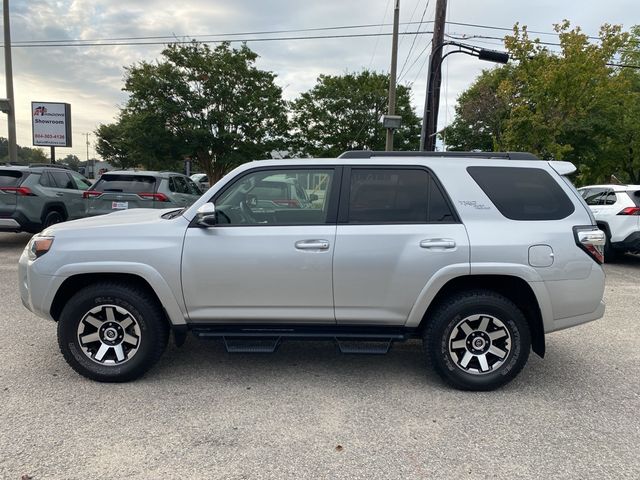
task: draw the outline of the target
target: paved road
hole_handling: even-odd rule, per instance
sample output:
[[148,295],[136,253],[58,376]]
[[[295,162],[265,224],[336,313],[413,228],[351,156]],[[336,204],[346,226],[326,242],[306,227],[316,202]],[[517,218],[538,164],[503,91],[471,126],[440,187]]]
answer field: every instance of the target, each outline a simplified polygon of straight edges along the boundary
[[521,375],[503,390],[490,393],[462,393],[443,386],[433,372],[426,370],[418,341],[396,345],[388,356],[339,356],[331,343],[285,343],[274,356],[228,355],[218,343],[189,339],[181,350],[171,346],[159,364],[141,381],[120,385],[99,384],[83,379],[67,367],[56,345],[54,324],[38,319],[21,306],[16,285],[16,261],[29,236],[0,233],[0,479],[19,479],[24,473],[38,479],[289,478],[507,479],[524,478],[597,479],[640,479],[640,258],[629,257],[622,264],[607,266],[607,314],[603,320],[547,336],[547,359],[532,357]]

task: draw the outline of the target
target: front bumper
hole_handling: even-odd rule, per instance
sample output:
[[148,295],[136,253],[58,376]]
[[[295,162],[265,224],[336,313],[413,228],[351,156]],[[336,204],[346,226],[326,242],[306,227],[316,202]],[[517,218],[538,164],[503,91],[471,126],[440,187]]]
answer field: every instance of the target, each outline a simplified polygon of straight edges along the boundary
[[64,281],[64,279],[56,276],[46,275],[38,272],[38,266],[34,265],[34,261],[30,260],[25,250],[20,257],[18,265],[18,269],[19,289],[22,302],[24,306],[35,314],[46,319],[53,320],[50,314],[50,307],[53,301],[53,293],[57,291],[56,287]]

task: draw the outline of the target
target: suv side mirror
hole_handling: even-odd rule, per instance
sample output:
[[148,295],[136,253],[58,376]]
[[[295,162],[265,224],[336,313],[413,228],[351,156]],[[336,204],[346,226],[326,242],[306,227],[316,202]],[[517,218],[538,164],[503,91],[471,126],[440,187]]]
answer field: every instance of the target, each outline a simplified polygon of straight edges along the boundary
[[196,218],[196,224],[200,226],[205,228],[215,226],[217,223],[217,218],[215,206],[214,204],[209,202],[202,205],[198,208]]

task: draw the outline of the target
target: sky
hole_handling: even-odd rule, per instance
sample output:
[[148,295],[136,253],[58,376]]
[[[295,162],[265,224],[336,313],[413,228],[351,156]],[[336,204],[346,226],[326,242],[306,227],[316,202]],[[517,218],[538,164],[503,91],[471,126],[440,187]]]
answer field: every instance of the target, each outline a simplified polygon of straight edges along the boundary
[[[62,0],[10,0],[13,70],[18,145],[32,146],[30,101],[66,102],[71,104],[73,148],[56,148],[56,158],[75,153],[82,161],[88,158],[85,133],[89,133],[89,157],[95,156],[95,130],[100,123],[112,123],[128,97],[122,90],[125,67],[143,60],[150,61],[160,57],[164,42],[194,38],[201,40],[249,39],[248,46],[259,55],[258,67],[275,73],[286,99],[290,100],[313,87],[319,74],[340,74],[370,68],[384,73],[390,70],[391,36],[257,41],[265,38],[391,33],[394,0]],[[502,37],[509,32],[500,29],[475,27],[468,24],[510,28],[517,22],[528,26],[530,31],[552,32],[554,24],[566,19],[594,37],[603,23],[620,24],[626,29],[640,22],[640,2],[636,0],[510,0],[448,0],[447,20],[468,25],[449,23],[446,28],[447,35],[481,47],[502,50]],[[402,25],[398,57],[399,82],[411,85],[416,112],[421,116],[424,104],[427,71],[426,62],[431,33],[412,34],[432,31],[436,0],[400,0],[400,22],[425,20],[422,24]],[[444,62],[439,129],[452,122],[457,98],[489,64],[467,55],[451,55]],[[99,41],[102,45],[61,47],[45,43],[52,40],[89,41],[125,37],[165,37],[159,39],[127,40],[133,42],[160,43],[153,45],[104,45],[126,41]],[[265,34],[257,32],[352,26],[382,23],[390,25],[372,27]],[[5,97],[4,57],[0,69],[0,97]],[[0,136],[7,137],[6,115],[0,113]],[[541,40],[556,42],[558,37],[540,33]],[[24,42],[34,42],[45,47],[26,48]]]

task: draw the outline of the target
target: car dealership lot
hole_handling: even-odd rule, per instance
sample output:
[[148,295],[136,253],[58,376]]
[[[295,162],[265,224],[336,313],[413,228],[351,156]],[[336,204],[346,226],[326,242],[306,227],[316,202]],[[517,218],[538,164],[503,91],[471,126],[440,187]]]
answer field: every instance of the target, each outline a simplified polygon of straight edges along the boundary
[[170,347],[157,366],[141,380],[127,384],[99,384],[80,377],[67,366],[58,350],[54,324],[35,317],[21,305],[17,287],[17,259],[29,236],[22,234],[0,234],[0,405],[0,479],[11,479],[26,474],[35,478],[421,478],[639,478],[640,414],[640,258],[629,256],[619,264],[607,265],[606,318],[548,336],[546,360],[533,355],[521,375],[501,390],[487,393],[458,392],[442,384],[434,372],[426,368],[419,341],[395,345],[387,356],[340,356],[332,343],[287,342],[273,355],[229,355],[219,343],[189,338],[184,349]]

